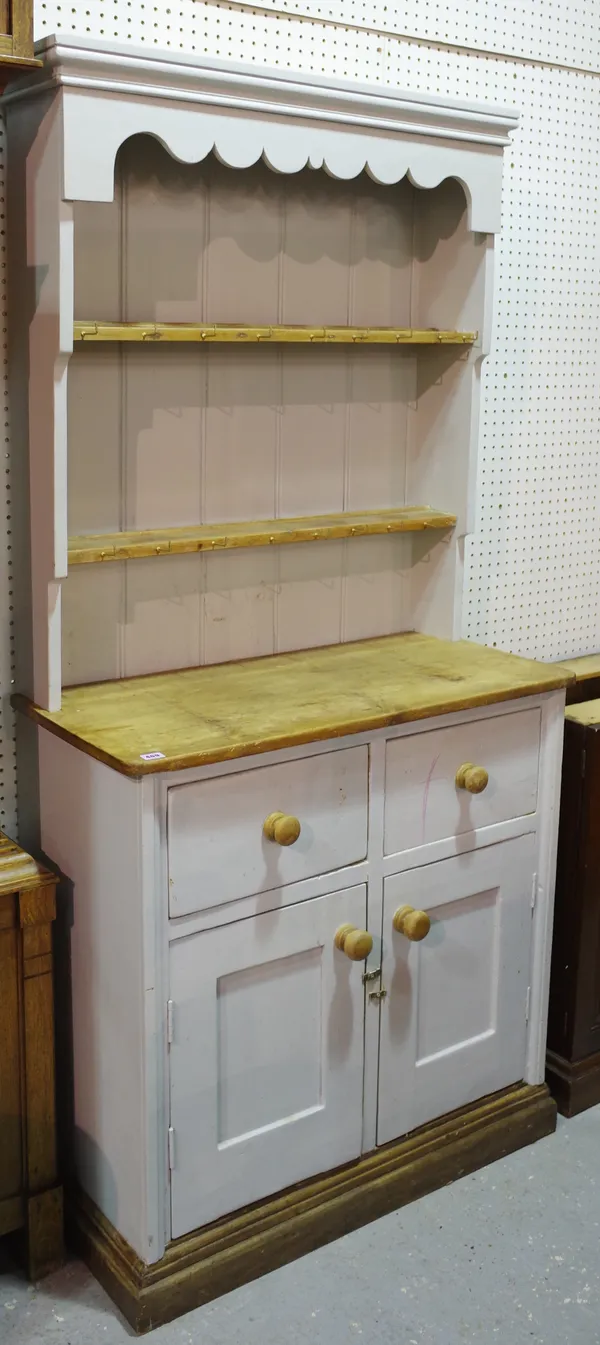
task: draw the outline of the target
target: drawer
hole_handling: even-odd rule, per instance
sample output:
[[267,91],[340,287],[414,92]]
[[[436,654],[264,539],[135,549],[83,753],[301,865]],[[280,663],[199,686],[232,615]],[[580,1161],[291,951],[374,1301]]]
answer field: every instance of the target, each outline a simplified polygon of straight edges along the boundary
[[[170,916],[177,917],[292,883],[364,860],[367,852],[368,746],[359,746],[203,780],[169,789],[167,809]],[[298,838],[288,846],[266,838],[262,829],[267,818],[275,812],[299,819],[301,829]]]
[[[536,708],[390,740],[386,744],[386,777],[384,845],[386,854],[394,854],[455,836],[460,836],[489,825],[534,813],[537,805],[538,772],[541,714]],[[468,762],[484,768],[490,778],[482,793],[473,793],[456,783],[457,770]]]

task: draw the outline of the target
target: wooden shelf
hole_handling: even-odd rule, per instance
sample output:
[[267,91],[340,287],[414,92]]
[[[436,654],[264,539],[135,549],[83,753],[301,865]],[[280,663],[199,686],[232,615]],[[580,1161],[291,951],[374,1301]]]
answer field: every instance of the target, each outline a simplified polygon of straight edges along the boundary
[[110,323],[90,320],[74,322],[74,336],[75,343],[114,342],[273,343],[430,345],[472,345],[477,338],[477,333],[428,329],[414,329],[331,326],[247,326],[236,324],[201,324],[148,322],[144,323]]
[[69,565],[183,554],[214,550],[303,543],[315,541],[450,528],[456,524],[456,516],[424,506],[412,506],[397,509],[201,525],[148,531],[129,531],[107,534],[74,536],[69,539],[68,550]]
[[61,712],[42,711],[21,695],[13,696],[13,704],[42,726],[125,775],[134,776],[199,766],[316,741],[326,740],[557,689],[569,683],[569,673],[558,664],[542,664],[465,641],[450,642],[410,633],[247,660],[64,689]]

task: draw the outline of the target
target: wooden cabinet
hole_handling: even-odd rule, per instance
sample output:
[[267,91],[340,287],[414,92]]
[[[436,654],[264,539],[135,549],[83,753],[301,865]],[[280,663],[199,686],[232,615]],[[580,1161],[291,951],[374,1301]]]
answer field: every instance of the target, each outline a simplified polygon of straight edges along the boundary
[[[174,940],[170,947],[168,1026],[169,1048],[172,1234],[176,1237],[269,1194],[360,1156],[364,1106],[377,1109],[377,1144],[384,1144],[446,1113],[522,1079],[525,1075],[536,838],[532,834],[385,879],[382,930],[375,930],[382,974],[365,981],[363,960],[353,962],[335,944],[335,931],[347,923],[362,931],[374,927],[368,909],[365,883]],[[394,912],[406,904],[424,910],[431,920],[428,934],[419,942],[393,930]],[[364,1073],[365,1016],[381,1016],[378,1066]]]
[[600,701],[594,700],[570,705],[566,713],[555,910],[548,1029],[547,1078],[561,1111],[570,1116],[600,1102]]
[[[558,781],[564,693],[553,691],[512,702],[241,759],[130,778],[55,733],[39,728],[43,844],[73,881],[77,896],[72,942],[77,1141],[74,1158],[83,1190],[77,1216],[82,1250],[136,1325],[159,1320],[360,1223],[553,1128],[556,1115],[543,1080],[546,1016],[538,978],[547,965],[554,834],[548,822]],[[470,829],[465,828],[461,786],[454,783],[455,816],[449,815],[449,761],[475,755],[492,794],[502,798],[507,770],[501,743],[515,744],[515,796],[495,822],[474,810]],[[432,808],[432,826],[423,843],[389,855],[384,840],[389,787],[398,813],[397,779],[418,769],[422,777],[406,798],[413,818]],[[263,825],[274,812],[288,820],[295,810],[300,828],[284,846]],[[117,1238],[123,1243],[123,1274],[102,1250]],[[439,1163],[431,1157],[442,1116],[458,1118],[439,1141]],[[319,845],[323,871],[305,859]],[[186,1267],[186,1297],[174,1292]],[[146,1262],[140,1294],[136,1264]],[[307,850],[289,864],[304,837]],[[173,904],[173,885],[184,899]]]
[[55,876],[42,868],[0,832],[0,1235],[22,1231],[27,1265],[31,1279],[37,1279],[58,1265],[62,1257],[62,1192],[57,1178],[52,955],[52,923],[55,917]]
[[33,34],[34,0],[0,0],[0,89],[4,88],[9,81],[24,73],[30,68],[41,65],[41,61],[34,58]]
[[19,422],[31,485],[31,631],[17,644],[32,664],[19,670],[19,706],[38,726],[41,845],[75,886],[72,936],[76,1221],[84,1254],[137,1328],[148,1328],[554,1128],[555,1112],[543,1076],[558,777],[567,673],[461,641],[464,553],[473,529],[481,367],[490,347],[494,234],[500,229],[503,151],[519,119],[513,111],[305,76],[98,43],[63,33],[44,46],[52,77],[41,100],[35,82],[6,99],[16,311],[13,402],[30,410]]

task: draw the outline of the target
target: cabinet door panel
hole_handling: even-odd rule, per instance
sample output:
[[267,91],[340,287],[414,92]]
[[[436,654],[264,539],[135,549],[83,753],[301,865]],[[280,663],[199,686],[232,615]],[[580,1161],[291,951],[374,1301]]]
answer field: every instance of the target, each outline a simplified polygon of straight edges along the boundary
[[345,921],[366,928],[366,886],[359,886],[178,940],[171,947],[171,995],[173,1003],[173,1039],[171,1047],[171,1121],[173,1128],[172,1235],[176,1237],[266,1195],[360,1155],[362,1119],[364,990],[362,982],[363,963],[353,964],[333,946],[335,929]]
[[[530,835],[387,879],[384,884],[383,981],[389,993],[382,1006],[378,1130],[378,1143],[384,1143],[458,1107],[521,1079],[525,1065],[527,996],[529,980],[531,929],[531,897],[536,837]],[[392,929],[395,910],[405,904],[428,911],[432,929],[422,942],[412,942]]]

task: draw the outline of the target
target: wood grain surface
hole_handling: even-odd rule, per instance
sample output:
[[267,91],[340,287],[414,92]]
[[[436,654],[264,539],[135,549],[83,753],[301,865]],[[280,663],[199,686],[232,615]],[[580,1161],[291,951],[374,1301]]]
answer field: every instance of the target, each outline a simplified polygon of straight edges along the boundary
[[65,689],[60,712],[44,711],[22,696],[14,696],[13,704],[36,722],[126,775],[134,776],[198,766],[321,740],[325,740],[565,687],[570,678],[560,665],[545,665],[463,641],[452,642],[412,633],[248,660]]
[[237,323],[212,323],[208,324],[143,322],[132,323],[91,321],[74,322],[74,341],[88,343],[101,341],[158,343],[163,342],[191,342],[262,343],[267,344],[288,343],[333,344],[469,345],[476,341],[477,333],[451,330],[373,327],[303,325],[245,325]]
[[151,1329],[283,1265],[442,1186],[554,1131],[557,1110],[545,1086],[518,1085],[481,1100],[327,1175],[313,1179],[170,1244],[160,1262],[146,1266],[89,1199],[80,1194],[71,1205],[70,1218],[73,1240],[83,1257],[138,1333]]
[[68,540],[68,565],[201,552],[199,551],[281,545],[449,528],[455,525],[457,516],[425,506],[408,506],[399,508],[288,518],[253,520],[172,528],[74,536]]

